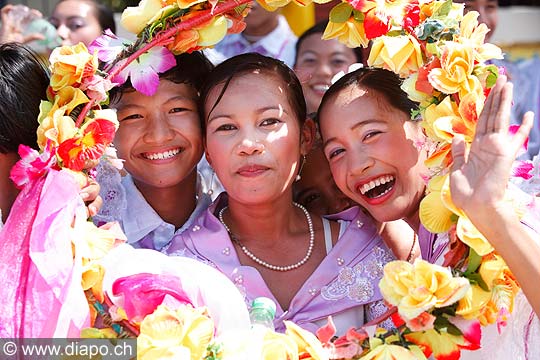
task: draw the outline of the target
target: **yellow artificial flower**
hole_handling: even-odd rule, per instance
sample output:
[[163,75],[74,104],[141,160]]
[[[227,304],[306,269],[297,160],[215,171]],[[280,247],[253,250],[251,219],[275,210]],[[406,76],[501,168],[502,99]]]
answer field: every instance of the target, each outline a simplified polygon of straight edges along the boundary
[[463,43],[470,44],[475,50],[475,60],[480,63],[483,63],[488,60],[495,59],[503,59],[502,50],[494,44],[484,43],[486,34],[491,30],[483,23],[479,24],[477,18],[478,20],[479,13],[475,11],[469,11],[463,18],[460,24],[460,30],[459,35],[456,35],[456,41]]
[[[137,34],[143,30],[145,26],[152,22],[151,20],[157,16],[163,14],[162,4],[162,0],[141,0],[137,6],[133,7],[127,7],[123,12],[121,18],[121,25],[128,31],[132,33]],[[172,7],[172,5],[168,5],[165,7]]]
[[87,259],[100,259],[106,255],[115,245],[117,235],[112,231],[98,227],[90,221],[87,221],[74,228],[74,238],[76,239],[75,244],[77,246],[77,250],[82,258]]
[[55,92],[67,86],[71,86],[81,84],[83,78],[93,76],[98,68],[98,58],[88,52],[87,47],[82,43],[71,46],[64,46],[54,49],[50,56],[51,70],[51,74],[50,85]]
[[227,19],[223,16],[219,16],[214,18],[210,23],[202,28],[197,29],[199,36],[197,43],[198,46],[205,47],[213,46],[224,38],[227,33],[228,26],[227,25]]
[[140,328],[140,333],[137,343],[138,356],[142,359],[161,359],[165,358],[176,359],[200,359],[205,355],[207,347],[212,339],[214,331],[214,322],[207,316],[205,308],[194,308],[189,305],[184,305],[173,311],[164,305],[160,305],[152,314],[146,316],[141,323]]
[[[420,22],[424,22],[428,18],[430,17],[436,12],[443,6],[447,6],[447,1],[443,0],[439,0],[435,1],[427,0],[429,1],[419,1],[420,10]],[[461,20],[463,17],[464,4],[458,3],[452,3],[452,5],[449,14],[447,15],[447,19],[454,19],[456,22]]]
[[267,331],[264,337],[262,346],[260,359],[263,360],[286,359],[298,359],[299,355],[298,352],[298,346],[291,337],[284,334],[277,333],[273,331]]
[[425,105],[427,101],[428,101],[434,96],[431,94],[425,93],[416,89],[416,84],[418,80],[418,73],[416,72],[407,77],[403,82],[401,86],[401,89],[406,92],[408,96],[411,100],[419,103],[421,107]]
[[436,89],[446,94],[450,94],[459,93],[461,97],[470,92],[474,92],[483,91],[479,80],[476,76],[472,75],[474,67],[474,50],[471,45],[447,41],[442,51],[441,62],[441,68],[435,68],[430,71],[428,75],[428,79],[431,85]]
[[450,305],[462,298],[470,287],[470,283],[467,279],[459,277],[453,277],[449,269],[417,259],[413,265],[405,261],[394,261],[387,264],[384,268],[384,275],[379,284],[379,286],[385,300],[391,304],[397,306],[399,313],[405,321],[411,320],[415,318],[425,311]]
[[327,357],[326,353],[320,341],[316,337],[315,335],[310,332],[303,329],[294,323],[289,321],[284,321],[286,326],[286,330],[285,334],[291,338],[297,344],[298,348],[298,352],[299,356],[303,359],[310,360],[308,359],[319,360],[326,359]]
[[265,10],[270,11],[274,11],[279,8],[281,8],[287,5],[292,2],[296,5],[304,7],[309,5],[313,3],[313,2],[319,4],[323,4],[333,1],[331,0],[256,0]]
[[426,131],[426,133],[430,138],[451,143],[453,136],[449,136],[448,131],[441,130],[442,122],[446,123],[450,121],[450,123],[459,121],[460,118],[458,105],[453,101],[450,96],[446,96],[440,103],[431,105],[425,109],[422,125]]
[[440,233],[447,232],[456,222],[456,216],[452,209],[447,206],[443,200],[443,188],[449,195],[449,184],[448,175],[444,176],[435,176],[431,178],[428,184],[428,189],[429,193],[423,198],[420,204],[419,213],[420,221],[426,229],[433,233]]
[[180,9],[186,9],[192,6],[206,1],[207,0],[176,0],[171,2],[175,2]]
[[456,314],[466,319],[474,319],[478,318],[483,309],[487,305],[491,298],[491,291],[485,291],[477,285],[472,285],[465,295],[458,303]]
[[348,20],[342,23],[336,23],[329,21],[322,37],[323,40],[328,40],[333,38],[337,38],[342,43],[348,47],[352,48],[361,47],[367,47],[369,41],[365,34],[363,23],[357,21],[351,16]]
[[368,65],[391,70],[403,78],[407,77],[411,74],[417,72],[419,68],[423,66],[422,50],[418,41],[412,35],[404,35],[402,36],[384,36],[374,39],[368,60]]
[[464,243],[473,249],[478,254],[481,256],[487,255],[494,251],[494,249],[488,241],[464,214],[458,219],[456,230],[456,233],[459,239]]
[[[44,149],[48,140],[51,140],[54,146],[57,146],[64,141],[74,137],[77,133],[77,128],[75,127],[75,123],[71,117],[65,115],[67,107],[65,106],[59,108],[52,113],[50,111],[54,105],[49,102],[42,101],[40,105],[40,111],[39,120],[40,124],[37,130],[37,139],[40,149]],[[42,119],[43,113],[45,115]]]
[[396,359],[403,360],[416,360],[424,358],[426,357],[417,357],[421,352],[414,353],[404,347],[396,345],[388,344],[385,343],[377,346],[368,353],[361,358],[363,360],[392,360]]

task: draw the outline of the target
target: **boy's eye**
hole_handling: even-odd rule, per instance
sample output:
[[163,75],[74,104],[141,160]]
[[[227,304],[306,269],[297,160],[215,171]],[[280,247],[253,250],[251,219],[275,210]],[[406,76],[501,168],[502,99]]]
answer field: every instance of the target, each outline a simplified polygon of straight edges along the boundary
[[319,199],[320,197],[321,196],[317,193],[313,193],[305,196],[303,200],[302,198],[302,203],[306,206],[310,205],[313,202]]
[[142,119],[143,117],[142,115],[138,114],[130,114],[132,115],[125,116],[120,119],[120,121],[130,120],[135,119]]
[[179,107],[177,107],[172,109],[171,108],[170,113],[178,113],[183,112],[191,110],[190,109]]

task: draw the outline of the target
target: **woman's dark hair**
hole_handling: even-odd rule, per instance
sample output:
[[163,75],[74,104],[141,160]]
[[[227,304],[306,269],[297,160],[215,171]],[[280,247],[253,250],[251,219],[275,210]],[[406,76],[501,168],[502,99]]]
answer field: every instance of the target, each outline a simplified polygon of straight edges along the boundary
[[[213,67],[212,63],[200,52],[195,51],[191,53],[183,53],[175,56],[176,62],[175,66],[160,75],[160,79],[168,80],[174,83],[179,84],[185,83],[191,85],[200,93],[202,87]],[[111,105],[119,101],[125,92],[135,91],[129,79],[125,83],[118,87],[113,88],[109,93]]]
[[[209,113],[218,105],[229,85],[231,80],[244,74],[256,71],[278,78],[285,86],[287,92],[286,96],[300,123],[302,125],[306,118],[306,105],[301,85],[294,72],[285,64],[279,60],[256,53],[247,53],[235,56],[217,65],[208,78],[201,91],[199,109],[201,113],[201,118],[203,129],[206,129],[206,119],[207,115],[204,110],[209,93],[217,86],[223,84],[223,87],[215,103],[213,104]],[[245,101],[250,101],[247,97]]]
[[[316,24],[304,32],[300,36],[297,40],[295,47],[295,65],[298,60],[298,56],[300,47],[307,37],[314,34],[323,34],[328,24],[328,20],[324,20]],[[351,48],[355,56],[358,63],[364,63],[364,60],[361,48]]]
[[[82,0],[93,5],[94,14],[98,21],[102,31],[109,29],[114,33],[116,33],[116,27],[114,18],[114,14],[111,8],[110,8],[104,3],[98,0]],[[65,1],[67,0],[60,0],[59,3]]]
[[21,44],[13,43],[0,44],[0,153],[18,152],[18,145],[23,144],[38,150],[36,132],[38,124],[39,107],[41,100],[47,100],[46,93],[49,82],[49,74],[45,65],[35,53]]
[[319,115],[326,104],[334,100],[336,94],[343,89],[352,86],[371,89],[376,91],[378,95],[384,97],[389,104],[410,116],[412,111],[418,109],[418,104],[407,97],[407,93],[400,88],[402,81],[396,73],[380,68],[372,68],[368,67],[359,69],[345,75],[331,86],[324,95],[318,110]]

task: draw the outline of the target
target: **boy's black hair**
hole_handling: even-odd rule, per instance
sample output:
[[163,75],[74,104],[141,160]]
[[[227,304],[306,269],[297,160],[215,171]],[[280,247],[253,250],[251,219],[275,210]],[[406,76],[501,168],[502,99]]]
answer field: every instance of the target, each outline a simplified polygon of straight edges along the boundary
[[49,82],[49,74],[47,68],[40,58],[31,50],[20,44],[14,43],[0,44],[0,153],[18,152],[18,145],[23,144],[38,150],[36,132],[38,125],[39,107],[41,100],[47,100],[46,93]]

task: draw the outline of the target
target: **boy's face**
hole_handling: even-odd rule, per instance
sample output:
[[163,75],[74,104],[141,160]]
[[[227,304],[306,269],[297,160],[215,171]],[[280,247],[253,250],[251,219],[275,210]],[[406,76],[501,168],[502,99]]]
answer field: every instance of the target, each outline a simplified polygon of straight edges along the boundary
[[485,23],[491,31],[486,35],[486,42],[488,42],[492,36],[495,31],[498,21],[498,0],[454,0],[455,3],[463,3],[465,7],[465,13],[469,11],[477,11],[479,15],[478,21],[481,23]]
[[197,108],[197,94],[195,89],[187,84],[178,84],[162,79],[156,92],[153,96],[146,96],[134,91],[124,93],[120,100],[112,105],[116,109],[120,124],[114,142],[118,152],[118,157],[125,160],[124,167],[132,176],[138,187],[154,187],[163,188],[177,185],[193,173],[203,153],[202,135]]

